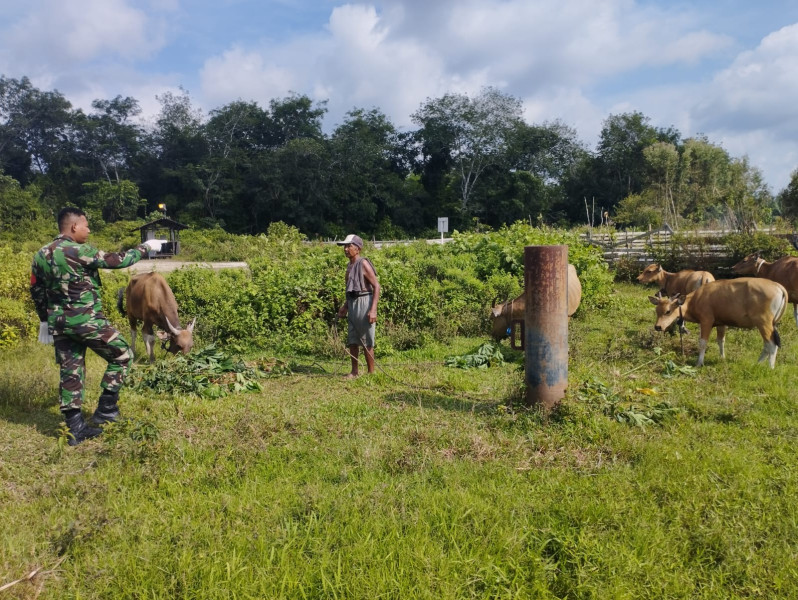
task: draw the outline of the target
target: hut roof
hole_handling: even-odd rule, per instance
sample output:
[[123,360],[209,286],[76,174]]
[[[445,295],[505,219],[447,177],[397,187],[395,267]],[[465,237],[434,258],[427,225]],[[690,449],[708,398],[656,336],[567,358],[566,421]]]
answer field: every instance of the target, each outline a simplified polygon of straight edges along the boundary
[[177,230],[187,229],[189,226],[165,217],[160,218],[145,224],[133,230],[137,231],[149,228],[155,226],[159,226]]

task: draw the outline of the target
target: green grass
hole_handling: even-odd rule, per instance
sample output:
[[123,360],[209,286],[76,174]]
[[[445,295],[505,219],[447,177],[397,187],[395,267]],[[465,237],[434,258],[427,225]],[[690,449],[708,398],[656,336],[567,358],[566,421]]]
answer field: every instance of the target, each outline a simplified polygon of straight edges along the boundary
[[[798,330],[789,314],[781,324],[782,344],[775,371],[755,363],[762,346],[757,332],[731,330],[727,336],[725,363],[711,340],[703,370],[666,370],[666,364],[695,365],[698,326],[690,324],[683,358],[678,337],[653,332],[654,312],[640,286],[621,285],[611,310],[579,315],[571,322],[569,392],[563,406],[548,418],[522,407],[520,356],[504,346],[508,364],[483,370],[444,368],[444,357],[470,353],[485,340],[462,338],[380,358],[378,374],[345,383],[348,361],[283,356],[295,374],[261,380],[263,391],[211,399],[122,391],[122,409],[129,422],[114,426],[102,437],[68,449],[58,442],[57,373],[50,349],[34,343],[0,353],[0,586],[41,567],[44,573],[3,593],[15,598],[798,598],[798,520],[795,448],[798,432],[793,385],[798,375]],[[617,421],[619,410],[639,414],[664,401],[678,410],[661,424],[640,427]],[[90,357],[87,411],[95,408],[103,362]]]

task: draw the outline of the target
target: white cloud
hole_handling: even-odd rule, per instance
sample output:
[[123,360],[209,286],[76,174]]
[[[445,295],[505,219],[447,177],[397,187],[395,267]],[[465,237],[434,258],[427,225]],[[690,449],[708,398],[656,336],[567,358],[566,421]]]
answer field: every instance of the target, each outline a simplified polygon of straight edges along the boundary
[[14,49],[15,57],[31,76],[45,71],[68,68],[90,61],[107,58],[132,60],[150,57],[163,46],[163,29],[158,22],[149,18],[145,12],[131,6],[123,0],[83,0],[79,2],[65,2],[61,0],[45,0],[31,4],[31,11],[4,32],[4,46]]

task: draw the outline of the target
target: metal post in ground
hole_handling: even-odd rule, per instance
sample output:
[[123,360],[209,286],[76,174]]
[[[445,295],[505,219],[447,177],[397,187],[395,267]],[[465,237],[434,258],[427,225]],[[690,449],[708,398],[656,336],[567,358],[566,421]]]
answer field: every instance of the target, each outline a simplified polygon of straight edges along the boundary
[[568,383],[568,349],[567,280],[568,246],[525,246],[525,291],[526,301],[525,324],[525,367],[526,399],[528,406],[538,405],[547,412],[563,399]]

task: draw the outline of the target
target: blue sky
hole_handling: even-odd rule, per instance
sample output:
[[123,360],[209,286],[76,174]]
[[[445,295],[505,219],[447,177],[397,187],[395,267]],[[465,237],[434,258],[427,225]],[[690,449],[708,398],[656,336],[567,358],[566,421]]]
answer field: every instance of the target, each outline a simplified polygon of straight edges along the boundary
[[594,148],[603,122],[611,114],[640,110],[656,127],[676,126],[685,138],[703,134],[736,157],[745,156],[762,171],[774,194],[786,186],[798,162],[798,3],[794,0],[697,0],[689,3],[645,0],[383,0],[361,3],[321,0],[0,0],[0,74],[15,78],[28,76],[39,89],[60,91],[76,106],[89,110],[92,99],[134,96],[141,104],[145,121],[158,112],[157,95],[187,89],[194,105],[207,111],[239,99],[266,105],[295,91],[329,103],[324,127],[330,131],[350,109],[379,107],[398,128],[412,128],[410,116],[424,100],[452,92],[472,94],[489,84],[522,99],[528,123],[559,120],[574,128],[589,147]]

